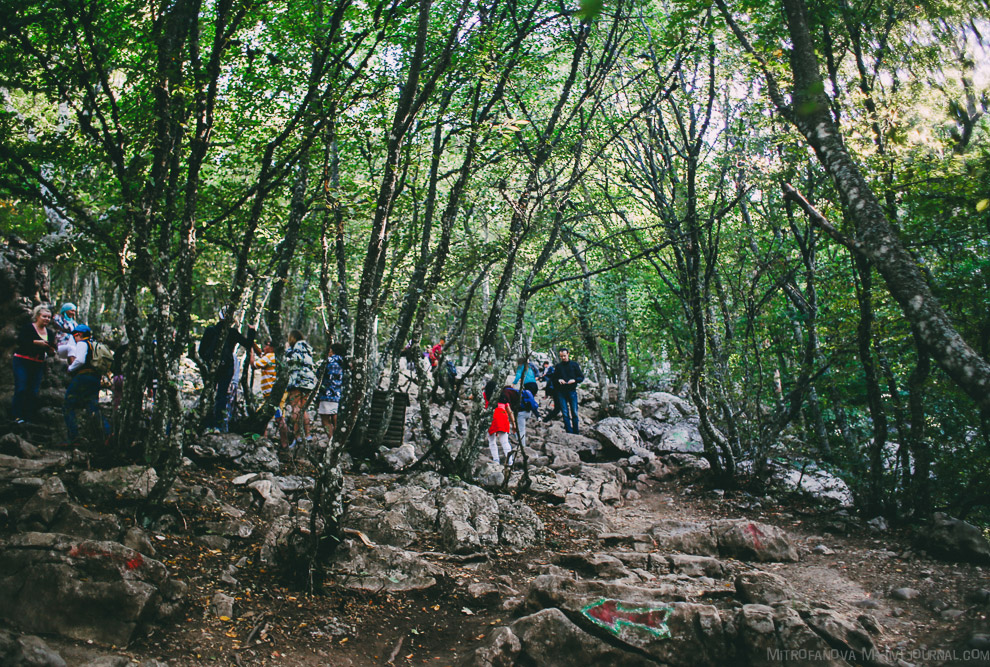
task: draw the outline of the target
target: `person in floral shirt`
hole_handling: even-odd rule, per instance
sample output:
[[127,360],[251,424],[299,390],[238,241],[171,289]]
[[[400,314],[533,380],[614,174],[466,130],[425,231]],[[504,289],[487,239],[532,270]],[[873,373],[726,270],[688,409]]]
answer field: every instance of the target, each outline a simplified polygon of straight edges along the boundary
[[327,360],[318,398],[319,402],[318,414],[331,442],[337,423],[337,417],[343,384],[343,375],[345,364],[343,356],[346,352],[346,347],[340,343],[334,343],[331,347],[332,352]]
[[310,422],[306,409],[309,394],[316,386],[317,381],[312,348],[299,330],[292,330],[289,335],[289,346],[284,358],[288,373],[287,400],[287,412],[291,410],[293,424],[292,428],[294,439],[290,446],[292,448],[302,443],[304,435],[306,441],[311,441]]

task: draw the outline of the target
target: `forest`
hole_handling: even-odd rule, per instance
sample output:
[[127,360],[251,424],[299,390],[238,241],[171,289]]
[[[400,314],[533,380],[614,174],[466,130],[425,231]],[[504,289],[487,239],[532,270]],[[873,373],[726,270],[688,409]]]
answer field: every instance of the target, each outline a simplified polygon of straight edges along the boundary
[[[245,0],[5,0],[0,23],[0,214],[5,260],[23,280],[0,295],[6,324],[40,303],[78,303],[80,319],[120,351],[125,384],[106,447],[109,457],[152,465],[159,473],[151,505],[164,498],[190,447],[206,430],[210,398],[190,397],[182,377],[193,367],[209,388],[220,364],[197,354],[203,331],[225,308],[273,344],[280,368],[269,400],[248,396],[239,433],[263,433],[289,380],[281,360],[291,330],[302,331],[320,358],[340,342],[348,362],[336,433],[316,461],[316,510],[331,534],[343,508],[342,457],[382,442],[387,419],[371,420],[373,396],[400,388],[406,348],[425,352],[440,339],[459,370],[455,392],[476,397],[487,380],[514,372],[517,358],[554,361],[566,346],[593,383],[598,419],[621,414],[639,392],[664,388],[693,405],[711,488],[762,490],[774,461],[826,470],[846,481],[863,516],[911,523],[942,512],[985,526],[990,522],[990,29],[987,2],[754,0],[300,0],[292,3]],[[454,410],[435,421],[436,403],[419,403],[427,446],[418,465],[470,481],[494,407],[470,401],[466,433],[454,432]],[[419,362],[415,382],[425,391],[443,379]],[[145,394],[152,377],[158,388],[150,408]]]

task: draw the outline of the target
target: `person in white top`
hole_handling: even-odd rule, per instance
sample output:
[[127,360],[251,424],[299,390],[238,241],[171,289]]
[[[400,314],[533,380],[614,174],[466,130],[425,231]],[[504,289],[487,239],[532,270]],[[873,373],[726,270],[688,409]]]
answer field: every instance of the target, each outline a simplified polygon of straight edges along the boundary
[[76,410],[84,410],[101,422],[104,438],[109,437],[110,427],[109,422],[101,416],[99,408],[100,375],[89,362],[92,351],[90,342],[92,335],[91,329],[86,325],[78,325],[71,331],[75,344],[68,349],[69,373],[72,377],[66,390],[64,408],[64,417],[70,443],[74,445],[81,444]]

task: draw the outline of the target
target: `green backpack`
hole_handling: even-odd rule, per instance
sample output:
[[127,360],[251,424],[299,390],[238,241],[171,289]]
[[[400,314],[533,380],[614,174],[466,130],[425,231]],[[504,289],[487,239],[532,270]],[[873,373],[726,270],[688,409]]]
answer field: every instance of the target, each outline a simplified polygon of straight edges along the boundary
[[94,340],[88,340],[88,348],[87,365],[102,375],[109,374],[114,360],[114,353],[107,345]]

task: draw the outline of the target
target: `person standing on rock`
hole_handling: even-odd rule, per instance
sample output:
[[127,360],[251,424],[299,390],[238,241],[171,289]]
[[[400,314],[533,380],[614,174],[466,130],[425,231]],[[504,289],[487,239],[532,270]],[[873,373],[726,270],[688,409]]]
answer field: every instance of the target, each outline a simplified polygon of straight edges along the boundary
[[69,302],[63,304],[58,313],[52,320],[52,325],[57,331],[57,337],[56,347],[74,344],[71,333],[78,323],[76,319],[77,315],[77,307],[73,304]]
[[[499,401],[493,415],[487,438],[493,461],[497,466],[500,462],[498,445],[501,445],[506,457],[508,466],[513,463],[512,449],[509,440],[509,434],[511,430],[509,415],[510,405],[504,401],[501,393],[497,400]],[[488,407],[490,395],[494,392],[496,382],[491,378],[486,384],[483,394],[486,409]]]
[[539,388],[537,382],[536,370],[524,355],[517,358],[518,365],[513,382],[514,385],[518,385],[522,380],[522,386],[533,394],[538,393]]
[[101,423],[104,439],[110,435],[110,424],[99,412],[100,372],[93,365],[93,354],[92,333],[90,327],[81,323],[73,329],[72,333],[75,344],[68,356],[69,364],[68,369],[71,379],[65,393],[64,416],[70,444],[79,444],[79,428],[76,412],[82,410]]
[[569,433],[578,433],[578,401],[577,388],[580,383],[584,381],[584,377],[580,367],[577,363],[569,358],[569,350],[562,347],[559,351],[560,360],[554,369],[555,384],[559,397],[565,429]]
[[545,383],[545,394],[553,403],[553,409],[544,416],[543,421],[550,422],[562,413],[561,403],[556,380],[554,373],[556,367],[547,364],[541,377]]
[[38,305],[32,311],[32,320],[18,328],[17,341],[12,360],[14,383],[14,390],[11,413],[15,423],[22,424],[33,419],[37,409],[37,401],[41,386],[46,356],[56,355],[56,333],[51,326],[52,314],[48,306]]
[[[218,312],[219,320],[205,329],[199,347],[199,355],[204,364],[210,364],[219,353],[219,363],[216,370],[213,395],[214,399],[213,409],[207,419],[207,428],[226,432],[229,420],[229,403],[230,387],[234,376],[235,366],[234,352],[237,345],[260,352],[254,341],[256,332],[254,326],[249,326],[247,336],[242,335],[239,330],[239,322],[234,318],[228,321],[228,310],[224,308]],[[220,341],[226,338],[222,350],[218,349]]]
[[332,442],[337,423],[337,417],[342,393],[343,381],[344,360],[343,356],[347,349],[343,343],[332,343],[331,348],[331,354],[325,362],[325,368],[318,398],[318,414],[327,433],[328,439]]
[[290,445],[290,449],[304,443],[303,435],[306,441],[311,441],[310,422],[306,407],[310,393],[316,386],[317,380],[312,348],[299,330],[291,330],[288,340],[289,346],[284,358],[289,374],[287,393],[287,409],[291,408],[294,440]]

